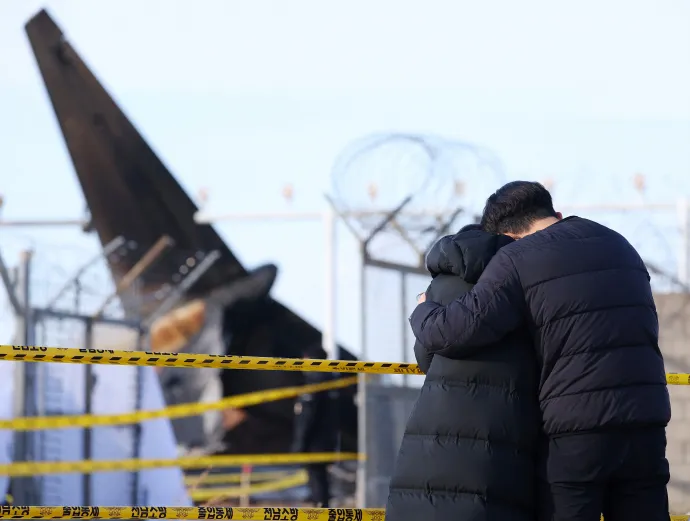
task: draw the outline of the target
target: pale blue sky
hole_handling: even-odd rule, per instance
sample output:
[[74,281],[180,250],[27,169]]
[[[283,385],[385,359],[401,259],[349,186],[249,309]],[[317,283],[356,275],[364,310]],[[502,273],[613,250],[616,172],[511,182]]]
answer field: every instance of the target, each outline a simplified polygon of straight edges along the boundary
[[[3,218],[80,217],[82,197],[23,32],[23,24],[39,7],[47,7],[75,46],[181,182],[192,193],[205,186],[212,191],[208,210],[255,211],[287,208],[280,191],[286,181],[295,184],[294,210],[322,209],[322,194],[330,189],[330,169],[337,154],[354,139],[373,132],[391,131],[430,132],[483,145],[502,158],[508,178],[555,179],[556,203],[637,200],[629,179],[638,171],[648,176],[648,200],[671,201],[690,192],[690,3],[680,0],[554,2],[550,1],[351,1],[347,2],[234,0],[164,1],[4,0],[0,7],[0,190],[6,199]],[[317,224],[219,224],[220,232],[247,265],[273,259],[282,267],[275,295],[318,325],[323,322],[323,241]],[[67,270],[96,245],[75,231],[0,230],[0,245],[9,262],[15,263],[19,249],[33,243],[44,258],[59,259]],[[678,234],[673,216],[626,215],[590,214],[624,232],[647,255],[670,266],[675,260]],[[371,358],[400,360],[395,278],[382,275],[372,281]],[[344,229],[340,233],[338,339],[358,348],[356,248]],[[410,296],[425,286],[424,279],[410,282]],[[12,330],[8,318],[0,327],[3,338]],[[487,193],[474,198],[478,207]]]

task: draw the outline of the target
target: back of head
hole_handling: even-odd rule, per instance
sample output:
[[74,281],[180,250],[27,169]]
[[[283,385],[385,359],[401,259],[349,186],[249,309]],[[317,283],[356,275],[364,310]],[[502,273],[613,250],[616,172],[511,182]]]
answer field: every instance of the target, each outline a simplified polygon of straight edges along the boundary
[[549,218],[560,218],[560,215],[554,209],[551,195],[546,188],[539,183],[526,181],[513,181],[503,186],[488,198],[482,215],[481,226],[485,231],[496,234],[505,234],[518,237],[525,235],[537,221]]
[[500,248],[513,241],[513,239],[505,235],[494,234],[483,231],[479,225],[468,225],[460,230],[457,234],[444,237],[433,246],[427,255],[426,262],[427,268],[433,278],[441,274],[458,276],[470,284],[475,284],[490,261]]

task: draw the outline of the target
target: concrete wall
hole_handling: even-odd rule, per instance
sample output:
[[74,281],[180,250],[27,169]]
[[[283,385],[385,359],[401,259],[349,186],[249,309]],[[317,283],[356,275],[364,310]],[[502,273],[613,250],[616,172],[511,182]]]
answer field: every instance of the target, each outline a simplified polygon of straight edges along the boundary
[[[667,432],[668,438],[667,456],[671,465],[671,480],[668,490],[672,513],[690,513],[690,386],[669,386],[672,404],[672,420]],[[655,298],[660,321],[660,345],[665,358],[666,371],[670,373],[690,373],[690,294],[657,294]]]

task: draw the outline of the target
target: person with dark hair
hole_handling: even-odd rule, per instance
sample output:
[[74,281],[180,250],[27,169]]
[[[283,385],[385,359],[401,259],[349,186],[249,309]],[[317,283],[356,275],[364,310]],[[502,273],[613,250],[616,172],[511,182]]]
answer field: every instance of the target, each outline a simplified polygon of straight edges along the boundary
[[561,219],[562,215],[554,210],[550,193],[539,183],[516,181],[507,184],[490,196],[487,201],[480,221],[483,229],[489,233],[504,234],[518,238],[521,234],[525,235],[537,221],[544,220],[544,224],[551,222],[555,219]]
[[[328,453],[336,451],[338,430],[337,419],[337,391],[333,390],[299,395],[295,403],[294,435],[292,451],[297,453],[312,452],[323,452]],[[327,463],[315,463],[306,465],[310,495],[309,502],[323,508],[328,508],[331,496]],[[333,375],[329,373],[304,371],[305,385],[324,383],[332,379]],[[317,355],[305,354],[304,358],[314,358],[325,359],[325,351]]]
[[539,394],[543,430],[547,437],[540,460],[540,473],[549,486],[541,501],[540,517],[549,521],[598,521],[602,512],[606,521],[630,520],[669,521],[667,490],[669,467],[666,457],[666,430],[671,414],[664,364],[658,344],[658,320],[647,268],[637,252],[624,237],[601,224],[575,216],[564,218],[554,210],[550,193],[538,183],[518,181],[507,184],[487,199],[482,222],[486,229],[518,239],[496,253],[472,291],[444,306],[422,298],[409,319],[415,336],[428,354],[462,361],[487,351],[514,331],[527,326],[532,335],[540,368]]
[[[535,521],[535,473],[540,416],[537,394],[537,362],[527,328],[521,328],[509,334],[499,342],[461,361],[425,352],[419,341],[415,345],[415,356],[426,377],[418,399],[407,425],[390,485],[386,521]],[[506,236],[486,233],[477,225],[470,225],[436,243],[427,255],[426,264],[432,278],[426,297],[441,304],[447,304],[470,290],[497,251],[514,240]]]

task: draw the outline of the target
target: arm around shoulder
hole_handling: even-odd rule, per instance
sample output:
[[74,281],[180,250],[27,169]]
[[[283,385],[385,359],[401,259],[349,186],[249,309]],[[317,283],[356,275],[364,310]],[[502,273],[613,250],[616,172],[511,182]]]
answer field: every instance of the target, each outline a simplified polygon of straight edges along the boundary
[[429,354],[437,354],[450,358],[463,358],[471,355],[484,346],[498,341],[521,324],[526,314],[524,294],[515,265],[509,255],[502,250],[491,261],[475,286],[471,291],[446,306],[441,306],[428,301],[418,305],[410,317],[410,323],[416,338]]

